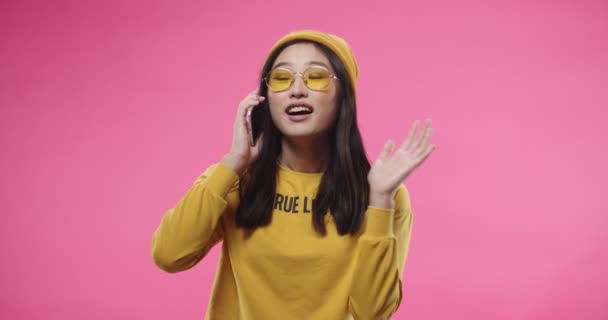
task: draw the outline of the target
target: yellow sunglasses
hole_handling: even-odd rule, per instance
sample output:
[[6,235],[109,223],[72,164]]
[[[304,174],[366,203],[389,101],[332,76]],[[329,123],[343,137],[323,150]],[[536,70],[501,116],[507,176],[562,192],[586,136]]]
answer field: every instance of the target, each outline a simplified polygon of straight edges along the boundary
[[278,68],[271,70],[267,76],[264,79],[269,88],[270,89],[278,92],[288,90],[292,86],[295,81],[295,74],[301,74],[306,87],[312,90],[319,91],[323,91],[327,90],[332,79],[337,79],[336,75],[332,75],[327,69],[320,67],[314,66],[308,68],[303,72],[294,72],[288,69],[282,68]]

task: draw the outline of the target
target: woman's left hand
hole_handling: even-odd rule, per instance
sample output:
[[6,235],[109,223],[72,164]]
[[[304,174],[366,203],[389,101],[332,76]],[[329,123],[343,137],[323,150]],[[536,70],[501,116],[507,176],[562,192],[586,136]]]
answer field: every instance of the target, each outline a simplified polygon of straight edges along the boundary
[[416,121],[410,129],[408,136],[398,149],[393,152],[394,145],[392,140],[387,141],[382,150],[379,156],[372,166],[368,175],[368,180],[370,187],[370,205],[385,208],[393,206],[393,194],[399,186],[434,150],[435,146],[429,143],[432,129],[430,120],[427,120],[421,132],[418,132],[419,121]]

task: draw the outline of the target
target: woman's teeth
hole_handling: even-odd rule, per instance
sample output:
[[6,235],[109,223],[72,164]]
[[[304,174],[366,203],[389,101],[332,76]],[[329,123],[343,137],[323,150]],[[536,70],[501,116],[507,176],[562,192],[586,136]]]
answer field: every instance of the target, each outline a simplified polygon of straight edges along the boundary
[[288,109],[287,112],[289,115],[293,115],[308,114],[312,113],[312,112],[311,108],[304,106],[296,106]]

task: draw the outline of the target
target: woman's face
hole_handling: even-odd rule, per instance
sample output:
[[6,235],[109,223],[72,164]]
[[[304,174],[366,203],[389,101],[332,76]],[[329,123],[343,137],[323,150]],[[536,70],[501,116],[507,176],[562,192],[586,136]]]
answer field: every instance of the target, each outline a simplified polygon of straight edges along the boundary
[[302,75],[308,67],[319,67],[327,69],[333,76],[336,74],[325,54],[314,45],[309,43],[298,43],[289,46],[280,53],[273,64],[272,70],[280,68],[295,72],[295,81],[290,88],[284,91],[274,91],[268,87],[268,101],[273,122],[284,137],[289,138],[318,137],[324,135],[334,124],[338,109],[336,104],[339,84],[337,79],[332,79],[324,91],[311,90],[305,85]]

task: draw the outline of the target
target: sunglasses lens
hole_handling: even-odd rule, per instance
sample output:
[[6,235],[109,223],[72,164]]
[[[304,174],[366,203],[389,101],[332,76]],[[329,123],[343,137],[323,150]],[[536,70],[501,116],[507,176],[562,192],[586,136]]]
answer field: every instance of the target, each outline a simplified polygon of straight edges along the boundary
[[[315,67],[309,67],[303,74],[303,80],[307,87],[312,90],[323,91],[327,89],[332,79],[332,76],[327,69]],[[285,69],[279,69],[281,68],[272,70],[266,78],[266,82],[269,88],[274,91],[283,91],[287,90],[291,87],[295,80],[292,71]]]
[[267,84],[272,90],[277,91],[283,91],[288,89],[291,85],[293,81],[293,76],[290,71],[280,69],[272,70],[267,78]]
[[331,80],[331,76],[328,70],[320,68],[311,67],[305,71],[303,76],[307,87],[313,90],[324,90],[328,87]]

